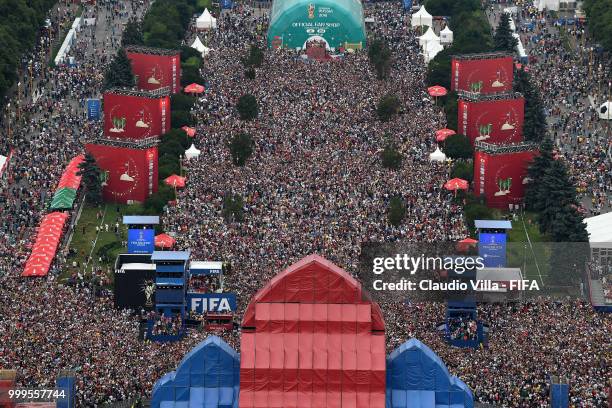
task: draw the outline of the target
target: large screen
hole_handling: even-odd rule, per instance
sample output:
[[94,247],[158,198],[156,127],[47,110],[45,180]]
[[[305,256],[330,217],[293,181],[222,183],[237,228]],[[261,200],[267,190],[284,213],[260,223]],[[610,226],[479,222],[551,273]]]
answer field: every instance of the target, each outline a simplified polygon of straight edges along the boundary
[[154,239],[155,231],[152,229],[128,229],[128,253],[143,254],[152,253],[154,250]]
[[130,139],[143,139],[151,137],[158,137],[170,131],[171,125],[170,100],[168,96],[154,98],[141,96],[127,95],[110,92],[104,93],[104,135],[111,138]]
[[484,94],[507,91],[511,91],[513,87],[513,60],[511,56],[491,58],[490,57],[484,58],[463,59],[452,58],[451,67],[452,74],[451,81],[451,90],[457,91],[462,90],[462,91],[475,92]]
[[479,233],[479,242],[478,247],[479,251],[479,255],[483,260],[484,266],[493,268],[506,267],[506,233]]
[[165,86],[170,87],[172,94],[177,93],[181,91],[180,82],[181,78],[180,53],[178,52],[174,55],[164,55],[148,54],[128,51],[127,55],[131,62],[133,72],[137,79],[137,88],[145,90],[155,90]]
[[157,147],[145,149],[131,149],[106,145],[86,144],[86,150],[92,154],[96,160],[98,166],[103,172],[103,196],[105,200],[124,203],[131,201],[143,202],[158,189],[158,152]]
[[529,181],[526,177],[528,167],[538,151],[528,151],[522,152],[492,155],[481,151],[476,151],[474,157],[474,187],[476,195],[484,195],[488,206],[507,210],[510,204],[518,204],[522,203],[524,197],[525,187]]
[[494,144],[504,144],[517,143],[523,141],[524,103],[524,97],[514,97],[506,99],[480,101],[458,100],[458,121],[459,133],[467,136],[473,145],[475,141],[481,141]]
[[131,270],[116,270],[114,276],[114,295],[115,307],[120,308],[127,308],[136,310],[145,309],[149,310],[153,308],[155,303],[155,270],[137,269]]

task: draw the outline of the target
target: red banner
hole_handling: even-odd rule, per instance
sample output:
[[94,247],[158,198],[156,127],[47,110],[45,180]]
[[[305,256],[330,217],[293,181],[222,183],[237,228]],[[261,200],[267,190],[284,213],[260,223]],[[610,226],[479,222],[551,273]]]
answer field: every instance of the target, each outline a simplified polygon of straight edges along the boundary
[[466,135],[470,140],[473,146],[475,141],[481,141],[493,144],[504,144],[519,143],[523,140],[524,104],[524,97],[517,97],[507,99],[476,101],[459,99],[458,104],[458,133]]
[[127,55],[131,62],[133,72],[137,79],[137,87],[144,90],[155,90],[165,86],[170,87],[172,94],[180,92],[181,88],[180,79],[181,81],[180,52],[173,55],[160,55],[131,51],[127,51]]
[[170,100],[169,96],[151,97],[121,94],[112,92],[104,92],[104,135],[111,138],[132,139],[142,139],[150,137],[158,137],[168,132],[171,127]]
[[103,184],[103,196],[105,201],[111,201],[125,203],[129,200],[143,202],[152,194],[158,190],[158,152],[157,147],[145,149],[134,149],[105,145],[87,144],[85,149],[94,156],[98,165],[104,171]]
[[513,86],[513,60],[511,56],[495,58],[469,58],[471,59],[453,57],[451,64],[451,90],[458,91],[465,91],[485,94],[512,90]]
[[524,197],[525,187],[529,181],[526,177],[528,167],[538,151],[526,151],[513,153],[493,154],[480,151],[476,151],[474,158],[474,190],[476,195],[485,195],[487,206],[502,209],[508,209],[509,204],[518,204],[522,203]]

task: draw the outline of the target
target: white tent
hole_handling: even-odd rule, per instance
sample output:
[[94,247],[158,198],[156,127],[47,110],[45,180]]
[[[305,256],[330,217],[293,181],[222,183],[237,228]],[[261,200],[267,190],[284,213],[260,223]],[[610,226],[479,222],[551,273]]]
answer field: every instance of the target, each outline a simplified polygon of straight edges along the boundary
[[430,162],[431,161],[442,162],[446,160],[446,155],[438,148],[440,147],[436,147],[436,150],[429,155]]
[[440,40],[442,44],[451,44],[453,41],[453,33],[449,28],[447,25],[440,33]]
[[606,101],[600,106],[598,110],[599,118],[605,120],[612,120],[612,101]]
[[8,160],[8,157],[6,156],[0,155],[0,178],[4,172],[6,164]]
[[435,42],[440,43],[440,38],[435,34],[434,30],[430,27],[429,27],[426,33],[419,37],[419,42],[420,46],[424,49],[426,49],[426,47],[427,43],[431,42]]
[[425,46],[424,55],[426,64],[427,63],[428,63],[433,59],[434,59],[437,54],[445,48],[438,42],[434,41],[429,41]]
[[196,28],[199,30],[205,30],[212,29],[216,28],[216,18],[213,17],[210,13],[207,8],[206,8],[202,14],[201,16],[196,19]]
[[196,50],[201,53],[203,53],[206,47],[204,45],[199,38],[199,37],[196,36],[196,38],[190,47]]
[[421,6],[419,10],[411,16],[411,23],[412,27],[423,26],[427,26],[431,27],[433,23],[433,19],[432,15],[427,12],[424,6]]
[[205,46],[204,47],[202,52],[202,56],[204,57],[208,55],[210,53],[211,49]]
[[201,152],[200,150],[196,148],[194,144],[192,144],[190,148],[185,151],[185,158],[187,159],[198,158]]

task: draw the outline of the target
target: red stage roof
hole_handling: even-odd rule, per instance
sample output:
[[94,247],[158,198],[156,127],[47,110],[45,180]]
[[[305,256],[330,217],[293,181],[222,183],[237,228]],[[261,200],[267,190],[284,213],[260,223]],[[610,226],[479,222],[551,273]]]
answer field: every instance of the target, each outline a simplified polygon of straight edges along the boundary
[[379,306],[372,302],[359,283],[343,270],[321,257],[313,255],[305,258],[280,273],[253,298],[245,315],[241,342],[240,407],[334,407],[347,406],[368,408],[385,407],[385,349],[384,322]]

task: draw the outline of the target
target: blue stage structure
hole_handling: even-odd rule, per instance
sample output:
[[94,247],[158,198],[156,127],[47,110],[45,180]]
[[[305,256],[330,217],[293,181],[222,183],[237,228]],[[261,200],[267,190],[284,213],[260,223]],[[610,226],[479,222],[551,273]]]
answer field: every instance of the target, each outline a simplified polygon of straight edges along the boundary
[[69,371],[62,371],[56,379],[56,388],[60,389],[64,391],[64,398],[58,398],[56,402],[56,408],[72,408],[76,407],[76,373]]
[[403,344],[391,353],[387,359],[386,383],[387,383],[386,408],[474,408],[473,395],[469,387],[458,378],[451,375],[443,361],[430,349],[418,340],[413,338]]
[[156,266],[156,277],[155,308],[157,312],[166,316],[174,316],[179,314],[184,316],[185,312],[185,299],[187,283],[187,266],[190,256],[190,251],[154,251],[151,256],[151,260]]
[[200,343],[185,356],[175,371],[166,374],[153,386],[151,408],[238,408],[240,362],[239,354],[217,336],[211,336]]
[[569,384],[565,381],[560,381],[556,376],[551,376],[550,381],[550,390],[551,408],[569,408]]
[[[487,335],[483,323],[478,318],[476,302],[472,301],[448,301],[447,304],[445,333],[448,343],[456,347],[469,348],[476,348],[481,344],[487,345]],[[466,321],[471,320],[475,321],[477,324],[477,334],[476,339],[452,339],[450,326],[453,320],[461,318]]]

